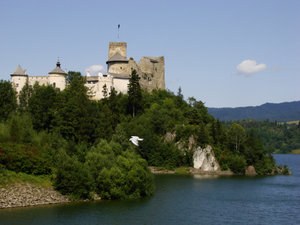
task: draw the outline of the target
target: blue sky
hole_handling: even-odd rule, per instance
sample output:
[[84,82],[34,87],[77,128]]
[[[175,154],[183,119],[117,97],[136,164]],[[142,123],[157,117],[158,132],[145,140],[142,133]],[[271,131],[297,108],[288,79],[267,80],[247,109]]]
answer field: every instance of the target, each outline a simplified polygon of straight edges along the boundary
[[279,102],[300,100],[300,1],[296,0],[212,0],[208,1],[142,0],[89,1],[23,0],[0,0],[0,79],[8,80],[19,63],[31,75],[45,75],[54,68],[58,56],[64,69],[84,72],[91,65],[102,65],[105,73],[109,41],[117,41],[117,25],[121,24],[119,41],[127,41],[127,56],[138,60],[143,56],[165,56],[167,88],[176,93],[180,85],[186,98],[192,96],[204,102],[207,107],[230,107],[258,105],[268,102]]

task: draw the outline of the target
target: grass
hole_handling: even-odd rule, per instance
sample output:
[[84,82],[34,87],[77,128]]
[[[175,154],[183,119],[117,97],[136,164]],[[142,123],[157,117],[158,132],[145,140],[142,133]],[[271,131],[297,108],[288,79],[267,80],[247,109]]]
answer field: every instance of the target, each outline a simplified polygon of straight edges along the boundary
[[189,168],[187,167],[180,167],[175,169],[175,174],[189,174],[190,172]]
[[279,124],[283,125],[284,123],[289,124],[293,124],[297,125],[300,121],[298,120],[294,121],[282,122],[279,122]]
[[294,149],[296,150],[292,150],[291,153],[292,154],[300,154],[300,149]]
[[15,183],[28,183],[44,187],[51,187],[52,185],[50,176],[40,175],[42,176],[31,175],[23,173],[16,173],[16,172],[3,169],[0,169],[0,186],[4,186]]

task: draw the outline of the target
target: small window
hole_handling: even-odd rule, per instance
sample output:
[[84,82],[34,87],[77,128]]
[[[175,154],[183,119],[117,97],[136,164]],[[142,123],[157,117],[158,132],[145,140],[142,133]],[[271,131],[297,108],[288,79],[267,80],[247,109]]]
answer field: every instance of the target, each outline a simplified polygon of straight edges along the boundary
[[20,86],[18,85],[20,84],[16,83],[16,87]]
[[54,87],[56,87],[56,83],[54,81],[53,86]]

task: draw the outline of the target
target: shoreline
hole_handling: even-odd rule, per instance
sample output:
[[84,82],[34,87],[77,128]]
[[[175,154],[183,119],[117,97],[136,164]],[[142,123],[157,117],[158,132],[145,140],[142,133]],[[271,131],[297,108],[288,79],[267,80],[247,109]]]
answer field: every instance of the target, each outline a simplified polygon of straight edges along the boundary
[[213,171],[204,171],[191,167],[177,168],[174,170],[168,170],[163,168],[157,167],[149,166],[149,168],[152,174],[173,174],[177,175],[180,174],[203,175],[211,175],[228,176],[232,176],[237,175],[230,171],[219,171],[221,170]]
[[[101,198],[97,196],[94,197],[94,200],[77,200],[79,201],[70,200],[67,195],[63,195],[57,191],[52,187],[45,187],[27,182],[16,183],[10,184],[6,186],[0,186],[0,210],[5,209],[25,207],[39,206],[55,204],[62,204],[78,202],[95,201],[101,200]],[[168,170],[164,168],[158,167],[149,166],[151,173],[156,175],[158,174],[165,175],[169,174],[176,175],[190,175],[211,176],[215,177],[220,176],[240,176],[230,171],[204,171],[190,167],[185,167],[177,168],[173,170]]]
[[16,183],[10,184],[4,187],[0,187],[0,209],[13,208],[24,207],[44,205],[57,204],[64,203],[68,203],[72,202],[68,197],[63,195],[56,191],[51,187],[44,187],[26,182],[27,183]]
[[[52,187],[45,187],[27,182],[21,182],[19,183],[13,183],[6,186],[0,186],[0,210],[3,209],[40,206],[46,205],[59,204],[64,204],[68,203],[77,202],[92,201],[90,200],[71,201],[67,196],[62,194],[57,191]],[[202,171],[195,169],[191,167],[183,168],[178,168],[174,170],[167,170],[162,168],[156,167],[149,167],[152,174],[172,174],[176,175],[183,174],[208,175],[223,175],[230,176],[235,175],[230,171]],[[94,202],[102,199],[96,196]]]

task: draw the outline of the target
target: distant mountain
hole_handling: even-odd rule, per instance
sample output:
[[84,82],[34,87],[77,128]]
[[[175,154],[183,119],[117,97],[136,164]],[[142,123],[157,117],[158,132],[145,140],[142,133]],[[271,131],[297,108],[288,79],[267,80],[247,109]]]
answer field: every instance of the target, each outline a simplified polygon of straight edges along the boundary
[[266,120],[282,122],[300,120],[300,101],[293,101],[295,102],[273,103],[266,103],[262,105],[253,107],[253,106],[244,107],[230,108],[208,108],[208,112],[213,116],[218,119],[222,121],[250,119],[261,120]]

